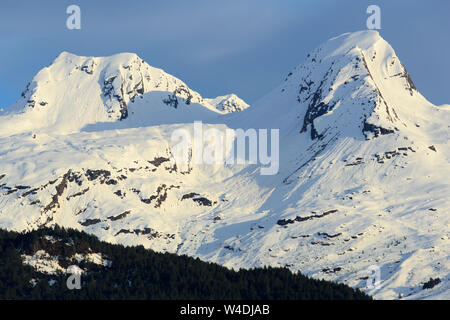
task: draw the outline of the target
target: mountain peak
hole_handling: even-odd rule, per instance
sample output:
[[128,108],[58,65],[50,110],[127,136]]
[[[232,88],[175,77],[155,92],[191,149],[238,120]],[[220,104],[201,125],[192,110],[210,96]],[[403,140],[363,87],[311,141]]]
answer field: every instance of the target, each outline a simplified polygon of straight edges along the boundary
[[247,109],[249,106],[246,102],[241,99],[236,95],[232,93],[223,96],[219,96],[215,98],[211,99],[205,99],[205,102],[206,101],[212,105],[218,110],[225,113],[238,112]]
[[295,99],[300,106],[300,114],[296,116],[304,120],[300,122],[300,132],[304,133],[309,132],[312,139],[319,139],[326,135],[335,135],[338,131],[345,135],[362,135],[369,139],[381,135],[393,133],[409,126],[410,106],[418,104],[417,108],[421,109],[426,100],[417,91],[409,75],[392,48],[376,31],[362,31],[352,33],[347,33],[331,39],[318,47],[309,54],[304,62],[289,73],[283,84],[273,93],[274,97],[280,93],[289,101]]
[[113,61],[121,61],[125,62],[135,60],[137,59],[142,60],[136,53],[127,52],[117,53],[110,56],[100,56],[96,57],[92,56],[85,56],[77,55],[77,54],[66,51],[62,51],[57,57],[54,62],[54,63],[58,61],[66,61],[72,59],[80,59],[84,60],[89,59],[98,59],[96,60],[107,59]]
[[[185,118],[186,113],[198,119],[241,110],[247,107],[247,104],[235,96],[229,98],[227,107],[212,105],[205,101],[201,95],[187,86],[184,82],[160,69],[152,67],[134,53],[121,53],[106,57],[86,57],[63,51],[50,66],[42,69],[27,86],[21,97],[8,111],[14,125],[10,128],[4,127],[5,132],[20,132],[48,128],[61,133],[76,132],[89,125],[101,122],[132,121],[134,111],[130,113],[131,109],[138,108],[139,119],[134,119],[143,125],[163,123],[177,118]],[[141,101],[135,107],[138,97]]]
[[371,48],[376,45],[380,41],[385,41],[380,35],[378,31],[374,30],[365,30],[361,31],[345,33],[330,39],[321,46],[324,50],[331,51],[335,55],[340,54],[344,54],[354,47],[358,47],[362,50],[367,50]]

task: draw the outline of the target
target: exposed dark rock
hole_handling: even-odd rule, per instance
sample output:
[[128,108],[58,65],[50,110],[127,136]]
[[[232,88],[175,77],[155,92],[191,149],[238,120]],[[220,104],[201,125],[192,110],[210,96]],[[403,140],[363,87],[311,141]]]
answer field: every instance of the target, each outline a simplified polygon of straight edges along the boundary
[[120,190],[116,190],[118,191],[114,192],[114,194],[122,198],[125,197],[126,193],[122,193],[122,191]]
[[164,184],[162,184],[162,185],[158,187],[156,191],[156,195],[151,195],[150,198],[144,199],[146,198],[141,198],[141,201],[147,204],[149,204],[154,200],[156,199],[155,208],[159,208],[164,201],[166,200],[167,196],[167,191],[171,190],[173,188],[179,188],[179,186],[176,186],[172,185],[168,187]]
[[349,163],[348,163],[344,166],[354,166],[362,164],[364,164],[364,163],[361,158],[357,158],[355,162]]
[[178,100],[176,96],[174,95],[168,95],[168,98],[162,100],[165,104],[172,107],[176,109],[178,106]]
[[86,220],[82,222],[78,222],[83,226],[89,226],[97,224],[101,222],[101,220],[99,219],[86,219]]
[[164,168],[170,173],[175,172],[177,172],[177,166],[175,162],[173,165],[174,166]]
[[406,88],[410,93],[411,96],[413,96],[414,91],[417,91],[415,84],[414,84],[410,75],[407,71],[405,67],[402,65],[404,72],[402,75],[406,80],[407,84],[407,88]]
[[96,65],[94,61],[95,60],[90,59],[84,63],[80,68],[80,71],[84,71],[85,72],[89,75],[92,75],[94,70],[94,66]]
[[151,240],[156,238],[173,239],[171,240],[175,239],[175,234],[162,234],[155,230],[147,227],[148,228],[140,229],[135,229],[134,232],[137,235],[146,235],[149,240]]
[[83,71],[84,71],[88,74],[91,75],[93,74],[93,70],[89,70],[88,67],[90,66],[84,65],[86,66],[82,66],[80,70]]
[[60,206],[59,202],[59,198],[67,187],[69,172],[62,177],[62,178],[61,182],[55,187],[56,191],[56,194],[52,196],[52,201],[43,209],[43,213],[45,213],[54,209]]
[[[316,139],[321,138],[314,126],[314,120],[322,115],[326,114],[334,108],[335,104],[327,104],[322,101],[323,99],[322,93],[324,84],[330,74],[333,70],[331,66],[325,75],[324,78],[319,85],[317,89],[313,95],[311,101],[305,114],[302,128],[300,132],[306,132],[309,125],[311,128],[311,139]],[[300,93],[303,91],[301,87]]]
[[25,197],[31,194],[37,194],[37,191],[41,188],[34,188],[30,190],[29,190],[21,195],[21,197]]
[[114,90],[113,86],[112,85],[113,81],[115,80],[116,76],[112,76],[104,80],[102,90],[103,95],[111,98],[112,94]]
[[133,229],[135,230],[122,229],[114,235],[116,236],[120,234],[134,234],[137,236],[142,235],[146,235],[149,240],[151,240],[157,238],[171,239],[175,239],[175,234],[162,234],[155,230],[147,227],[143,229]]
[[182,196],[181,200],[189,199],[194,198],[194,197],[199,195],[198,193],[192,192],[187,194],[186,194]]
[[107,185],[117,185],[118,181],[117,183],[117,180],[113,179],[110,179],[105,182]]
[[332,269],[326,268],[322,269],[322,272],[327,273],[335,273],[341,271],[342,269],[341,267],[337,267]]
[[82,209],[78,211],[75,215],[79,215],[87,211],[87,208],[83,209]]
[[9,195],[18,191],[18,189],[15,189],[9,188],[9,191],[6,192],[6,195]]
[[29,82],[26,87],[24,91],[21,93],[21,97],[24,98],[26,98],[27,93],[29,92],[29,88],[31,84],[30,82]]
[[34,108],[36,103],[34,100],[31,99],[27,101],[26,106],[30,108]]
[[74,182],[81,186],[82,184],[83,175],[82,174],[78,172],[74,172],[71,170],[69,170],[68,179],[69,182]]
[[99,179],[100,183],[104,183],[111,175],[111,172],[106,170],[94,170],[88,169],[86,172],[86,176],[89,181],[93,181]]
[[294,220],[292,219],[282,219],[277,221],[277,224],[283,226],[290,224],[292,224],[297,221],[297,222],[301,222],[313,219],[320,218],[336,212],[339,210],[330,210],[321,214],[315,215],[317,214],[304,217],[297,216]]
[[128,116],[128,109],[127,105],[124,100],[124,88],[123,90],[124,84],[123,80],[121,77],[120,85],[120,89],[114,87],[113,83],[117,76],[112,76],[104,80],[102,90],[102,95],[111,100],[115,99],[115,100],[119,103],[120,107],[119,111],[120,113],[119,121],[126,119]]
[[188,105],[190,104],[193,97],[190,91],[185,87],[184,86],[180,86],[174,91],[173,96],[179,95],[184,97],[185,95],[185,104]]
[[148,235],[152,233],[152,232],[157,233],[156,231],[151,228],[145,227],[147,228],[141,229],[135,229],[134,232],[136,235]]
[[152,160],[148,161],[148,162],[157,167],[158,167],[163,163],[171,160],[169,158],[161,157],[157,157]]
[[430,280],[428,282],[424,283],[422,288],[425,289],[430,289],[432,288],[441,282],[440,278],[435,278],[437,279],[430,278]]
[[115,236],[122,234],[131,234],[135,232],[126,229],[122,229],[116,233]]
[[132,212],[129,210],[124,212],[123,213],[116,216],[111,216],[106,218],[112,221],[116,221],[124,218]]
[[341,233],[336,233],[338,234],[331,235],[325,232],[321,233],[322,232],[318,232],[319,237],[320,236],[323,236],[327,238],[334,238],[339,236],[343,234]]
[[67,197],[66,199],[69,200],[72,198],[80,196],[84,194],[89,191],[89,188],[87,188],[79,192],[74,194]]
[[198,203],[199,204],[203,206],[212,206],[212,201],[204,197],[200,197],[198,198],[193,198],[193,201]]
[[139,189],[133,188],[132,187],[131,191],[137,194],[140,194],[141,192]]
[[371,124],[366,121],[364,121],[363,132],[367,139],[367,134],[368,132],[373,133],[375,137],[379,137],[380,135],[384,135],[391,134],[395,133],[395,131],[390,129],[388,129],[378,126]]
[[29,189],[31,187],[29,186],[25,186],[19,185],[14,187],[19,190]]
[[294,222],[294,220],[290,219],[281,219],[277,221],[277,224],[281,226],[284,226],[289,224],[293,224]]

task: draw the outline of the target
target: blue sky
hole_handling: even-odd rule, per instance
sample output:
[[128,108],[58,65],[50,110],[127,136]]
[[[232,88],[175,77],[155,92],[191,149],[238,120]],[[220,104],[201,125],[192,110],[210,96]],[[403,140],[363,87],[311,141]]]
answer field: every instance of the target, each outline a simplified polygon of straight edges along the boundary
[[[50,64],[62,50],[88,56],[103,56],[123,52],[135,52],[151,65],[161,68],[185,81],[190,87],[208,98],[232,92],[251,103],[278,85],[291,69],[302,62],[309,51],[326,40],[342,33],[366,29],[366,8],[371,4],[380,5],[382,12],[382,29],[380,33],[394,48],[411,75],[418,89],[424,96],[437,105],[450,102],[450,0],[419,1],[415,0],[379,1],[351,0],[191,0],[187,1],[177,0],[158,1],[150,0],[107,1],[103,0],[89,1],[65,0],[45,1],[2,0],[0,4],[0,107],[6,107],[16,100],[26,85],[40,69]],[[81,8],[82,30],[67,30],[66,25],[66,7],[71,4],[77,4]]]

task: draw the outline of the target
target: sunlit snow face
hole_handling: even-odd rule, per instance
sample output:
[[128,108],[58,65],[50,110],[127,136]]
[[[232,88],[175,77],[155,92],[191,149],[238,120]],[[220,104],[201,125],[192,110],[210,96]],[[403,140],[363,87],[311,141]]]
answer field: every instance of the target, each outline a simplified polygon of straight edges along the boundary
[[174,130],[171,135],[173,153],[177,163],[183,165],[192,162],[196,164],[219,165],[235,165],[258,164],[262,165],[260,171],[261,175],[274,175],[278,173],[279,167],[279,129],[270,129],[270,140],[269,142],[267,129],[247,129],[248,130],[226,128],[222,130],[213,126],[204,130],[202,121],[196,121],[193,125],[193,133],[184,128],[179,128]]
[[[79,229],[99,236],[102,240],[195,256],[231,267],[287,266],[294,271],[301,270],[311,276],[344,282],[355,287],[366,287],[368,272],[374,265],[379,267],[381,284],[369,290],[378,298],[397,298],[399,293],[411,293],[413,297],[447,293],[447,281],[440,284],[432,292],[421,289],[430,276],[445,279],[448,274],[447,228],[448,224],[448,108],[435,107],[413,89],[392,49],[373,31],[338,37],[321,46],[279,86],[254,105],[243,112],[224,114],[224,98],[204,99],[176,78],[147,66],[134,55],[125,54],[106,58],[92,58],[63,54],[55,64],[39,73],[18,105],[17,112],[0,117],[0,226],[17,230],[27,230],[56,224]],[[127,117],[122,119],[120,111],[126,101]],[[231,105],[239,100],[225,96]],[[27,104],[31,110],[22,112]]]

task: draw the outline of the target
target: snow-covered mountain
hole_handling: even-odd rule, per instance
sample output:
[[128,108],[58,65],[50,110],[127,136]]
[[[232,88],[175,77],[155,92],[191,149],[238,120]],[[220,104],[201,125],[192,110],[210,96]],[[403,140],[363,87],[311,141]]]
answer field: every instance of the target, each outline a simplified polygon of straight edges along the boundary
[[234,94],[227,94],[229,95],[221,96],[217,97],[213,99],[204,99],[219,110],[226,113],[237,112],[247,109],[249,106],[247,103]]
[[[118,54],[110,57],[84,57],[62,52],[50,66],[41,70],[26,87],[19,100],[8,109],[10,116],[7,124],[2,125],[0,132],[8,134],[32,130],[44,130],[48,129],[52,132],[69,133],[96,128],[95,124],[101,123],[115,127],[141,126],[180,121],[207,120],[222,114],[244,109],[249,106],[235,95],[231,95],[214,99],[203,99],[201,95],[188,87],[184,82],[161,70],[150,66],[135,54],[129,53]],[[118,125],[111,124],[118,121],[125,122]]]
[[[250,107],[234,96],[205,99],[162,71],[149,67],[133,55],[119,55],[109,58],[81,58],[63,53],[50,68],[42,70],[9,113],[0,117],[0,226],[16,230],[27,230],[55,224],[84,230],[112,243],[141,244],[152,249],[186,254],[232,267],[286,266],[314,277],[341,282],[364,289],[371,265],[380,266],[382,286],[366,291],[378,298],[449,298],[449,228],[449,108],[434,106],[419,93],[391,46],[375,30],[339,35],[311,52],[303,63],[290,72],[283,83]],[[193,162],[183,165],[174,162],[171,133],[178,128],[193,130],[192,120],[203,120],[208,128],[280,128],[280,170],[275,176],[260,176],[259,165],[200,165]],[[431,276],[442,281],[432,289],[421,289]],[[195,104],[199,112],[188,113]],[[59,71],[47,73],[55,65]],[[71,88],[70,95],[62,88]]]

